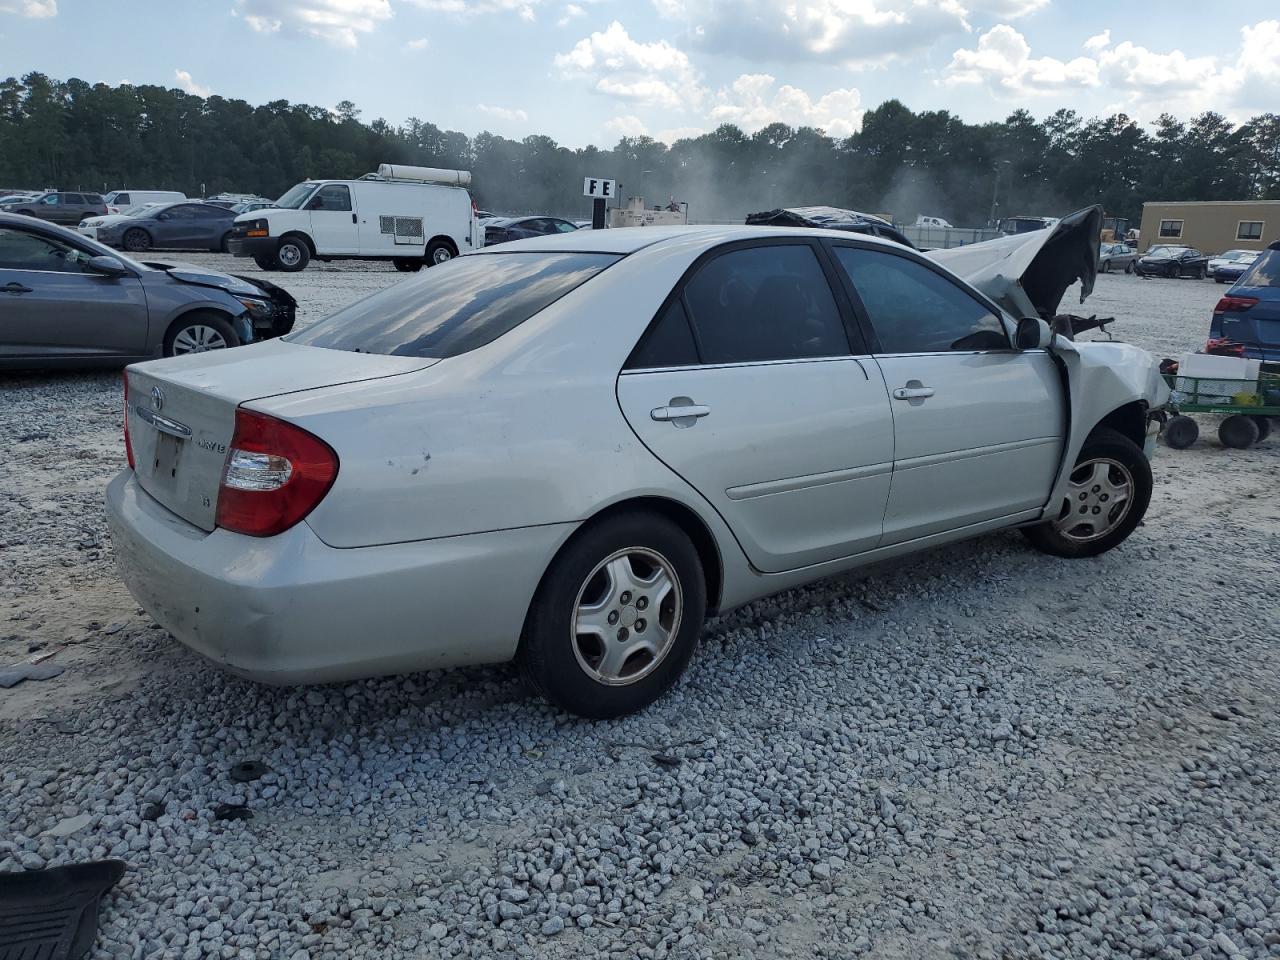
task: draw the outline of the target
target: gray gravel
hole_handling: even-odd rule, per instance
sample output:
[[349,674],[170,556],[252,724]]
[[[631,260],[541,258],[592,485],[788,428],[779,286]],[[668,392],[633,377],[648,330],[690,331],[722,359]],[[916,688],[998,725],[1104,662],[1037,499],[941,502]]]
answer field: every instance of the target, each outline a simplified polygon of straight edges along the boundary
[[[684,683],[645,714],[609,724],[572,721],[528,696],[509,668],[471,669],[308,689],[265,689],[222,675],[180,648],[138,611],[115,577],[100,504],[102,487],[121,461],[118,374],[0,375],[0,666],[51,650],[65,674],[0,691],[0,872],[115,855],[130,867],[105,906],[96,957],[347,958],[494,956],[565,957],[1280,957],[1280,835],[1276,653],[1279,444],[1225,452],[1211,435],[1186,452],[1161,451],[1150,517],[1126,545],[1099,560],[1071,564],[1031,552],[1016,534],[1000,534],[764,600],[714,623]],[[1218,286],[1104,275],[1089,309],[1121,316],[1114,334],[1168,355],[1201,345]],[[280,279],[304,303],[304,322],[399,278],[388,271],[338,263]]]

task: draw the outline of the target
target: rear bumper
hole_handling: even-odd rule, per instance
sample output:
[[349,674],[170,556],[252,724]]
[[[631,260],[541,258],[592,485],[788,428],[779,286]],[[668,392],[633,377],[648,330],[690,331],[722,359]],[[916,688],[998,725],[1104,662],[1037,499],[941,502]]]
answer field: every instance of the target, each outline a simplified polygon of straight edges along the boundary
[[505,661],[514,655],[528,606],[546,565],[575,525],[563,524],[374,547],[335,549],[324,544],[304,521],[275,538],[256,539],[218,529],[210,534],[185,522],[149,496],[126,468],[107,486],[107,515],[119,571],[136,601],[179,641],[230,672],[261,682],[284,684],[337,681],[434,668]]
[[250,257],[274,257],[279,243],[279,237],[233,237],[228,240],[228,249],[234,256],[243,258]]

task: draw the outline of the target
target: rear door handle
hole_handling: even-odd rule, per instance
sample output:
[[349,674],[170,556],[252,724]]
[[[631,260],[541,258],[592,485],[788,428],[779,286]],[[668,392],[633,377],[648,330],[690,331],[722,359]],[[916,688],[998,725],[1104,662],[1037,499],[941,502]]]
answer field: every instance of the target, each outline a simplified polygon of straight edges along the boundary
[[7,293],[16,294],[23,294],[33,292],[32,288],[26,286],[15,282],[11,282],[0,288],[0,289]]
[[710,407],[698,404],[687,403],[682,405],[668,405],[652,409],[650,415],[654,421],[670,421],[691,420],[705,417],[711,412]]
[[893,390],[893,398],[901,400],[922,399],[932,397],[935,393],[934,389],[920,385],[915,381],[917,385],[897,388]]

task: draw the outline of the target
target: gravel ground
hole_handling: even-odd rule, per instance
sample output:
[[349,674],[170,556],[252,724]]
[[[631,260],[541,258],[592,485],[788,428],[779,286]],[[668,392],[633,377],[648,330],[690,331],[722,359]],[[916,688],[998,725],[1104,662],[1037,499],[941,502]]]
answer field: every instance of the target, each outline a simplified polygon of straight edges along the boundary
[[[52,650],[65,674],[0,691],[0,872],[114,855],[130,867],[104,905],[96,957],[348,958],[492,956],[1006,958],[1010,957],[1280,957],[1280,758],[1276,483],[1280,443],[1227,452],[1208,428],[1194,449],[1160,452],[1149,518],[1125,545],[1099,560],[1071,563],[1033,553],[1015,533],[1000,534],[783,594],[715,621],[683,684],[645,714],[609,724],[572,721],[527,695],[510,668],[470,669],[307,689],[265,689],[222,675],[179,647],[137,610],[115,576],[101,505],[102,487],[121,464],[119,374],[0,375],[6,415],[0,427],[0,665]],[[1165,356],[1202,345],[1216,284],[1103,275],[1088,309],[1121,317],[1113,332]],[[400,277],[386,270],[339,263],[277,278],[301,300],[303,323]],[[246,761],[266,765],[258,780],[237,782]],[[217,819],[224,803],[247,819]]]

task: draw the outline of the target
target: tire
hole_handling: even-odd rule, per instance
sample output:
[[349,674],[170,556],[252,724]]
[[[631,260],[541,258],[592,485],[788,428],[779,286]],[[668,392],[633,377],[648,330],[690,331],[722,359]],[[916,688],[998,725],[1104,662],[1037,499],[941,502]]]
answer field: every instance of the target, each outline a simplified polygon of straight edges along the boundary
[[121,242],[124,249],[129,252],[140,253],[150,250],[152,243],[150,235],[142,228],[132,228],[123,235]]
[[1207,267],[1202,266],[1197,269],[1195,276],[1196,280],[1204,280],[1207,275]]
[[1169,279],[1180,279],[1181,273],[1179,266],[1174,264],[1169,267],[1167,275]]
[[218,247],[216,248],[216,252],[229,253],[229,242],[231,234],[227,231],[220,239]]
[[1111,273],[1111,263],[1108,259],[1101,264],[1100,272],[1105,273]]
[[1134,264],[1132,260],[1126,264],[1125,271],[1126,274],[1132,274],[1134,271]]
[[221,316],[197,312],[178,318],[167,332],[164,342],[164,355],[168,357],[205,352],[239,346],[241,342],[229,322]]
[[1219,279],[1215,277],[1215,282],[1220,283],[1218,284],[1223,284],[1227,283],[1227,281],[1223,279]]
[[1250,416],[1237,414],[1225,418],[1219,426],[1218,434],[1220,440],[1224,446],[1233,449],[1245,449],[1258,442],[1260,433],[1258,426],[1254,418]]
[[[1150,465],[1140,448],[1125,436],[1105,427],[1094,431],[1085,442],[1071,476],[1068,497],[1058,518],[1022,529],[1025,536],[1036,548],[1051,555],[1073,559],[1096,556],[1106,552],[1124,541],[1143,519],[1151,498],[1153,483]],[[1118,495],[1123,490],[1127,493],[1123,500]]]
[[451,245],[442,240],[434,240],[428,246],[425,253],[425,262],[427,266],[435,266],[453,259],[456,255]]
[[392,263],[396,270],[400,272],[416,272],[420,270],[423,265],[423,261],[417,259],[399,258],[393,258]]
[[286,272],[299,272],[305,269],[311,259],[310,250],[305,240],[297,236],[286,236],[279,241],[275,259],[279,270]]
[[1250,418],[1254,423],[1258,430],[1258,438],[1257,442],[1262,442],[1268,439],[1272,431],[1272,423],[1270,417],[1259,415],[1251,415]]
[[[544,575],[529,610],[515,660],[532,687],[557,706],[584,718],[607,719],[630,714],[651,704],[670,688],[689,663],[701,632],[706,609],[706,588],[702,565],[692,541],[676,524],[659,515],[639,511],[616,514],[585,527],[561,550]],[[670,585],[660,601],[643,592],[659,572]],[[645,630],[661,647],[657,651],[638,642]]]
[[274,257],[261,255],[255,255],[253,259],[256,265],[261,269],[265,271],[275,271],[279,269],[277,261]]
[[1198,438],[1199,432],[1198,423],[1190,417],[1183,415],[1177,415],[1170,419],[1165,426],[1163,433],[1165,444],[1173,449],[1186,449],[1193,445]]

